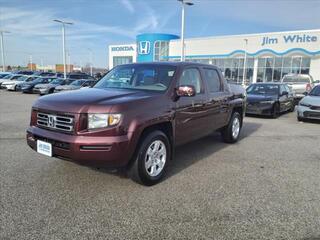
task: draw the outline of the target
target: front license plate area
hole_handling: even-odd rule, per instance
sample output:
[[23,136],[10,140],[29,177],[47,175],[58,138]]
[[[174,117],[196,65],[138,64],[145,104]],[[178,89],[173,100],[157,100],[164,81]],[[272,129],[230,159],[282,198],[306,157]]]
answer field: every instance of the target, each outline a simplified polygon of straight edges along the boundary
[[37,140],[37,152],[44,155],[51,157],[52,157],[52,147],[51,143],[46,142],[39,140]]

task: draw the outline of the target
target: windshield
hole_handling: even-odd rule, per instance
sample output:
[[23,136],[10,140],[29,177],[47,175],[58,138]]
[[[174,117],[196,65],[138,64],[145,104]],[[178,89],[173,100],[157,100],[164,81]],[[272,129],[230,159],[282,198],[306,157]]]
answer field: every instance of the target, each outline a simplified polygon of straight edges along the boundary
[[21,77],[21,75],[16,75],[14,76],[13,76],[9,79],[14,80],[15,80]]
[[20,81],[24,81],[29,78],[26,76],[22,76],[18,78],[15,80]]
[[10,78],[14,75],[6,75],[6,76],[2,78],[4,79],[12,79]]
[[77,80],[73,82],[69,85],[77,86],[81,86],[85,81],[86,80]]
[[35,79],[31,82],[34,83],[40,83],[45,80],[43,79],[45,78],[40,77]]
[[144,90],[161,91],[165,91],[170,84],[175,73],[176,67],[172,66],[165,66],[143,65],[127,65],[123,66],[119,66],[113,69],[96,84],[93,88],[113,88],[136,89]]
[[0,74],[0,78],[4,78],[9,75],[7,74]]
[[254,85],[250,85],[247,89],[247,93],[249,94],[256,95],[278,95],[279,93],[279,86],[274,84],[252,84]]
[[309,94],[309,95],[314,96],[320,96],[320,85],[315,87],[314,87],[310,93]]
[[307,76],[284,76],[283,81],[283,82],[288,83],[310,83],[310,78]]
[[29,82],[33,81],[36,77],[27,77],[27,80],[26,78],[25,82]]
[[64,80],[62,79],[56,79],[51,82],[53,84],[59,84],[63,83]]

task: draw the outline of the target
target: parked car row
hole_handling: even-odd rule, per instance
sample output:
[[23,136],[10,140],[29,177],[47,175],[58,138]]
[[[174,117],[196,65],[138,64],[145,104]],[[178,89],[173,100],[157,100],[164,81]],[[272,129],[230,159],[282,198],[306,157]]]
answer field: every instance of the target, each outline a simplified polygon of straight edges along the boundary
[[295,110],[295,106],[298,105],[297,110],[297,117],[298,121],[302,121],[306,119],[313,119],[320,120],[320,85],[313,80],[311,76],[302,74],[298,75],[291,74],[285,76],[280,83],[256,83],[252,84],[246,89],[247,95],[247,103],[246,114],[267,115],[277,118],[281,112],[292,112]]
[[74,90],[86,87],[90,87],[94,85],[97,81],[92,77],[83,73],[76,73],[68,74],[68,79],[63,79],[60,73],[40,73],[37,75],[32,75],[27,71],[16,73],[0,73],[0,88],[9,90],[10,91],[20,91],[24,93],[37,93],[41,95],[49,94],[62,91]]

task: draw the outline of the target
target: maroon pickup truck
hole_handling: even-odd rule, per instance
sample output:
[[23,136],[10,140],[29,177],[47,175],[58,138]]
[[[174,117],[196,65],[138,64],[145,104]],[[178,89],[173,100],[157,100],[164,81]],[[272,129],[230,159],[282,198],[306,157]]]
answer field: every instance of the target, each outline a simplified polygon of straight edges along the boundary
[[114,68],[92,88],[63,93],[59,93],[39,98],[33,105],[32,109],[30,126],[27,130],[27,142],[30,147],[41,154],[70,159],[78,162],[95,166],[126,167],[132,179],[146,185],[152,185],[160,181],[164,175],[166,167],[173,156],[175,146],[180,145],[198,139],[218,130],[225,142],[232,143],[238,141],[245,111],[245,90],[239,88],[235,91],[231,90],[231,86],[226,83],[219,69],[211,65],[183,62],[164,62],[162,63],[146,63],[122,65]]

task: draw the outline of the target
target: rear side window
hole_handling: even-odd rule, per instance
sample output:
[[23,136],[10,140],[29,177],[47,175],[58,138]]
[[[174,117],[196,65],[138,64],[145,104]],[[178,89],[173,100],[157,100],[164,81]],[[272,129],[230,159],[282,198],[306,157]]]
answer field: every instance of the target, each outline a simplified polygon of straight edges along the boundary
[[217,71],[213,69],[205,68],[204,70],[204,74],[205,80],[207,83],[209,92],[213,93],[216,92],[220,92],[221,90],[221,84],[219,75]]
[[285,85],[281,85],[280,88],[280,94],[281,94],[286,91],[288,90],[285,88]]
[[201,91],[202,87],[200,74],[198,69],[194,68],[189,68],[191,69],[185,69],[182,74],[180,80],[180,85],[190,85],[194,86],[197,94],[199,94]]

